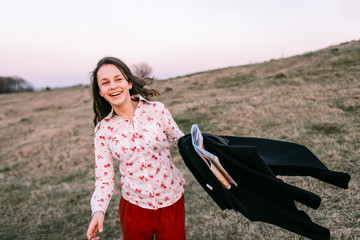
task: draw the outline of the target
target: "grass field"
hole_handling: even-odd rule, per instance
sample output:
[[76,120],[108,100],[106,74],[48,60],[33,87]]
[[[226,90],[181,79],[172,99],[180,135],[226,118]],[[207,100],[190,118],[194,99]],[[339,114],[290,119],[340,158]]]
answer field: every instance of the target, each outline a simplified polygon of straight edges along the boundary
[[[215,134],[260,137],[295,142],[306,146],[320,158],[330,169],[349,173],[352,177],[347,191],[307,177],[280,177],[287,182],[318,194],[323,198],[319,210],[313,210],[298,203],[299,208],[305,210],[315,222],[330,229],[332,239],[359,239],[360,233],[360,66],[360,41],[352,41],[318,51],[283,59],[269,61],[264,63],[219,69],[156,82],[154,86],[161,94],[159,100],[165,103],[184,133],[189,133],[192,124],[197,123],[202,131]],[[0,95],[0,187],[0,239],[86,239],[85,235],[90,219],[90,200],[94,183],[94,161],[92,141],[93,122],[92,105],[89,88],[79,86],[48,91]],[[276,226],[260,222],[251,222],[235,211],[221,211],[200,186],[186,167],[174,146],[172,150],[174,162],[186,178],[185,194],[187,217],[187,239],[305,239]],[[102,240],[121,239],[121,230],[118,218],[118,202],[120,198],[120,187],[118,183],[108,210]],[[115,177],[119,184],[119,174]]]

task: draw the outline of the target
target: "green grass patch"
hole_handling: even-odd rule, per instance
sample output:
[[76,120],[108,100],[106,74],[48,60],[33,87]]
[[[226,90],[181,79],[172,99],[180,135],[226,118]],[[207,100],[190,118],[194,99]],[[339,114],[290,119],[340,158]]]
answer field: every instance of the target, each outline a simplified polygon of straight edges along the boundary
[[237,86],[241,86],[245,84],[249,83],[255,80],[255,76],[252,74],[237,74],[239,75],[226,77],[217,78],[215,82],[215,86],[218,88],[228,88]]
[[212,132],[217,130],[216,126],[209,121],[209,115],[206,113],[194,113],[193,115],[187,116],[179,116],[175,118],[176,123],[178,124],[179,128],[183,130],[185,134],[186,134],[190,133],[191,127],[193,124],[197,124],[203,133],[204,132]]

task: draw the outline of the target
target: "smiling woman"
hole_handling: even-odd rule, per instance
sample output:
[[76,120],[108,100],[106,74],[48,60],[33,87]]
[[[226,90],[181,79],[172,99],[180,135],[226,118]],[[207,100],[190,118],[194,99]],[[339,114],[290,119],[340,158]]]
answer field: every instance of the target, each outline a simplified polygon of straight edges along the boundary
[[180,130],[164,104],[156,101],[151,101],[147,99],[159,94],[156,90],[144,88],[151,83],[152,79],[135,77],[124,63],[116,58],[109,57],[100,60],[92,75],[92,90],[95,116],[94,120],[95,126],[94,142],[95,154],[95,190],[91,199],[92,219],[87,230],[87,239],[98,240],[97,232],[103,232],[103,225],[105,214],[114,190],[114,170],[113,157],[119,161],[119,168],[121,175],[121,188],[122,194],[119,205],[119,215],[124,239],[154,239],[176,239],[181,240],[186,238],[185,227],[185,206],[183,194],[184,177],[175,166],[170,155],[169,140],[175,144],[184,135]]
[[[150,78],[140,78],[134,75],[125,63],[118,59],[113,57],[105,57],[99,61],[91,76],[92,81],[91,86],[93,100],[93,109],[95,114],[94,121],[95,125],[103,119],[110,112],[113,107],[109,101],[104,97],[100,94],[101,88],[105,90],[107,88],[115,87],[115,83],[125,80],[129,83],[129,91],[130,95],[134,95],[139,94],[145,98],[149,100],[153,97],[160,95],[156,90],[152,89],[147,89],[146,86],[150,85],[154,80]],[[98,77],[98,72],[105,73],[107,69],[111,70],[113,75],[109,74],[105,75],[100,79]]]

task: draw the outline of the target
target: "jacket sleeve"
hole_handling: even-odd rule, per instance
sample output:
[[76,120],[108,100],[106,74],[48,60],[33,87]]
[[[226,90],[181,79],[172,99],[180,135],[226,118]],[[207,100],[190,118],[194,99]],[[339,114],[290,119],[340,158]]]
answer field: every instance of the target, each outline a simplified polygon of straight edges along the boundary
[[114,187],[114,173],[113,160],[111,152],[108,145],[107,138],[98,125],[95,129],[94,140],[95,164],[95,189],[92,196],[91,200],[91,204],[92,216],[96,211],[101,211],[105,214],[113,193]]

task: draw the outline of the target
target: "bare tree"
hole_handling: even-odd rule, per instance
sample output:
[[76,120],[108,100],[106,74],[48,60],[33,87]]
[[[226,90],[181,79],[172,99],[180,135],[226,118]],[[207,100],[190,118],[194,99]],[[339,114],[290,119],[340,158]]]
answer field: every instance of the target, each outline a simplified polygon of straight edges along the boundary
[[152,69],[149,64],[148,64],[144,62],[143,63],[135,64],[133,66],[133,71],[135,75],[142,78],[146,77],[150,77],[151,72],[152,74]]
[[18,77],[1,77],[0,75],[0,94],[3,93],[19,92],[26,91],[33,91],[33,88],[30,83],[29,83],[23,79],[22,79]]

